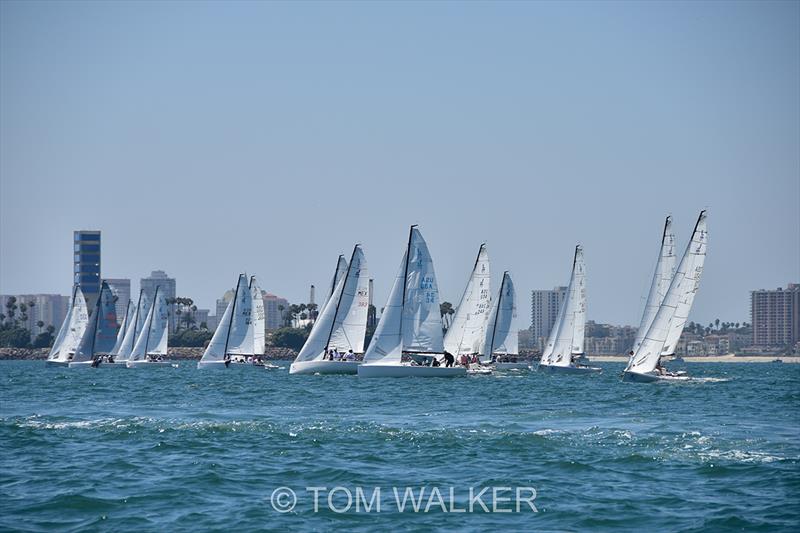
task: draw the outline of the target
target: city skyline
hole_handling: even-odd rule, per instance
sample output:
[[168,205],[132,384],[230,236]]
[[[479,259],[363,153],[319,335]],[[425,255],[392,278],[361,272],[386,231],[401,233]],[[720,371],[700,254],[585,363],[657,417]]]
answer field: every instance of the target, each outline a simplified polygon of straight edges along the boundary
[[[655,262],[664,215],[672,214],[681,254],[700,209],[709,208],[709,253],[690,321],[749,320],[749,291],[795,283],[800,267],[799,45],[797,3],[583,4],[579,11],[557,3],[430,5],[414,12],[399,4],[315,6],[269,3],[204,4],[190,11],[179,3],[1,3],[0,15],[0,293],[70,293],[71,231],[86,228],[103,231],[102,276],[136,280],[159,268],[179,280],[181,292],[209,310],[239,272],[258,275],[262,288],[298,303],[308,298],[308,285],[327,286],[332,261],[360,241],[375,285],[374,305],[384,307],[410,224],[419,223],[434,259],[442,300],[458,302],[480,242],[487,242],[495,289],[504,270],[511,270],[519,295],[566,284],[574,245],[581,242],[586,254],[589,317],[602,323],[638,324]],[[521,312],[516,325],[527,328],[528,318]]]

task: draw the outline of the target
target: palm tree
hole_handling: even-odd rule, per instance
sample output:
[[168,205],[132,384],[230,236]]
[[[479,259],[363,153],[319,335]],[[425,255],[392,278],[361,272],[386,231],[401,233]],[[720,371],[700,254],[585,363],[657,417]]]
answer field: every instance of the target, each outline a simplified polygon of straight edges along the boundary
[[454,314],[455,310],[450,302],[445,301],[440,304],[440,315],[443,321],[443,331],[447,331],[451,324],[452,315]]
[[714,322],[717,330],[718,328],[719,330],[719,326],[720,322],[719,318],[716,318]]

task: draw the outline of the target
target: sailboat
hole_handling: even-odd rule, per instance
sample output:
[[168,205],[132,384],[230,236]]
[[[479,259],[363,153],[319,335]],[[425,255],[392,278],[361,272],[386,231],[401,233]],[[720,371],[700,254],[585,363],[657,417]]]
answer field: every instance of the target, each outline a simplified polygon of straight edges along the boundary
[[116,342],[117,326],[114,296],[108,284],[103,280],[94,311],[84,332],[72,358],[69,363],[69,368],[97,366],[101,361],[103,356],[109,354]]
[[660,357],[674,354],[676,346],[684,327],[696,293],[698,289],[706,254],[708,233],[707,232],[706,211],[702,210],[698,218],[690,240],[662,301],[639,345],[635,349],[623,374],[623,381],[649,382],[667,380],[686,380],[691,379],[684,374],[672,374],[663,369],[660,364]]
[[150,306],[149,299],[142,289],[140,290],[136,305],[126,319],[127,326],[121,343],[112,350],[111,354],[114,360],[114,364],[125,366],[132,352],[139,334],[144,328],[146,318],[149,312]]
[[[461,356],[471,359],[482,353],[486,332],[487,319],[491,302],[490,281],[490,268],[488,255],[485,244],[481,244],[474,265],[460,301],[453,316],[452,322],[443,339],[444,349],[455,356],[456,362],[460,362]],[[475,371],[489,369],[476,365]]]
[[168,307],[164,294],[160,290],[160,286],[157,286],[154,297],[154,303],[149,310],[143,328],[140,332],[126,365],[129,368],[144,367],[171,366],[171,362],[161,360],[168,354]]
[[504,272],[497,299],[490,314],[486,331],[485,342],[482,352],[487,360],[494,360],[496,370],[528,369],[527,363],[516,361],[519,352],[518,347],[518,331],[512,327],[516,314],[516,296],[514,283],[508,271]]
[[110,353],[111,356],[116,358],[122,345],[126,333],[131,323],[135,309],[133,302],[129,299],[122,322],[118,331],[115,344]]
[[234,295],[227,307],[219,323],[211,340],[198,364],[198,368],[225,368],[234,363],[246,363],[246,356],[253,356],[255,336],[252,318],[252,292],[249,287],[246,274],[240,274]]
[[559,314],[537,368],[537,370],[567,373],[578,373],[601,372],[600,368],[587,366],[578,363],[577,359],[584,355],[584,341],[586,314],[585,266],[582,247],[578,245],[575,250],[571,275],[565,300],[562,304]]
[[[290,374],[356,374],[361,362],[356,359],[363,353],[369,300],[369,275],[362,247],[356,244],[346,270],[340,278],[332,294],[323,307],[306,342],[295,360],[290,367]],[[346,357],[338,360],[326,359],[326,354],[335,350]],[[352,355],[346,353],[352,350]]]
[[409,376],[428,377],[466,376],[466,368],[459,366],[448,367],[416,364],[416,360],[404,363],[403,354],[433,362],[438,360],[444,350],[442,326],[438,288],[432,260],[426,243],[416,225],[410,227],[407,246],[385,308],[364,358],[364,364],[358,367],[358,377],[405,377]]
[[52,348],[48,356],[46,364],[49,366],[68,366],[71,354],[74,354],[86,328],[89,320],[87,306],[85,299],[81,290],[78,285],[75,285],[67,314],[60,328]]

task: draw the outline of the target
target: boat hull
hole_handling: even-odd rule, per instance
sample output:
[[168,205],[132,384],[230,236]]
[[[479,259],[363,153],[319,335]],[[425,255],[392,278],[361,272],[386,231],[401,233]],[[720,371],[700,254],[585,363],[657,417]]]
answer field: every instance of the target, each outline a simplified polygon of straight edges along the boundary
[[688,381],[690,378],[686,375],[675,376],[671,375],[646,374],[627,371],[623,373],[623,381],[629,382],[646,383],[659,382],[664,381],[668,382],[675,381]]
[[107,362],[101,362],[97,364],[98,368],[126,368],[126,361],[118,361],[120,362],[115,362],[111,363]]
[[289,374],[319,374],[323,375],[334,374],[345,374],[354,375],[358,374],[358,368],[362,365],[362,361],[346,361],[314,360],[312,361],[297,361],[292,363],[289,370]]
[[544,365],[539,365],[538,370],[544,372],[568,374],[581,374],[598,373],[602,372],[602,369],[597,367],[575,366],[566,366]]
[[140,368],[171,367],[173,363],[170,361],[144,361],[138,360],[136,361],[129,361],[125,364],[127,368]]
[[228,368],[232,369],[241,368],[247,368],[251,369],[262,368],[264,365],[257,365],[250,363],[237,363],[231,362],[228,366],[222,361],[200,361],[196,364],[198,369],[224,369]]
[[81,361],[79,362],[69,362],[68,367],[71,368],[92,368],[92,365],[93,361]]
[[467,372],[466,368],[460,366],[454,367],[435,367],[425,366],[397,365],[363,364],[358,367],[358,376],[367,378],[380,377],[453,377],[466,376]]
[[68,367],[69,365],[69,361],[61,361],[50,360],[46,361],[46,366],[63,367]]
[[494,366],[496,370],[525,370],[529,369],[528,363],[522,362],[496,362]]

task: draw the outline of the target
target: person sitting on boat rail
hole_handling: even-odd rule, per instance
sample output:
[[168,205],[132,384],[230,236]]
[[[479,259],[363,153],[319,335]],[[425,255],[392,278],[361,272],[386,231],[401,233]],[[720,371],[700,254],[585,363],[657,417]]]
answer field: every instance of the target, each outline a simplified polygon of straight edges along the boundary
[[439,360],[435,357],[432,358],[431,366],[434,367],[439,367],[440,365],[440,364]]
[[345,355],[345,360],[350,361],[354,361],[355,359],[355,354],[352,349],[349,349],[347,353]]
[[475,354],[473,354],[471,361],[472,364],[478,364],[480,363],[479,358],[477,353]]
[[445,367],[453,367],[455,360],[454,356],[446,350],[444,350],[443,354],[446,363]]
[[337,348],[334,347],[332,356],[334,361],[340,361],[342,358],[341,354],[338,352]]

